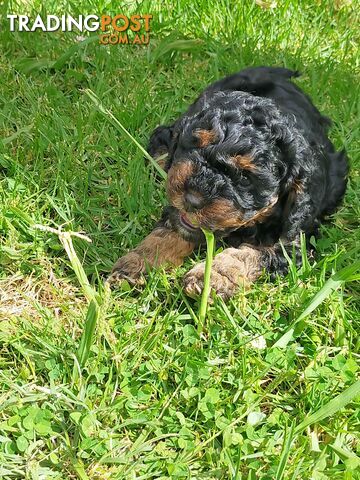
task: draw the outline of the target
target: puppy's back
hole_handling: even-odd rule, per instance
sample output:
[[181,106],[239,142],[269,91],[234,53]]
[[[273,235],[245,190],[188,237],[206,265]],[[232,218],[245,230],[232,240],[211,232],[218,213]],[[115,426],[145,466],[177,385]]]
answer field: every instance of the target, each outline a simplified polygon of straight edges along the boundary
[[282,67],[268,67],[262,66],[248,68],[231,75],[212,84],[204,91],[202,95],[207,95],[216,91],[227,90],[232,90],[243,91],[256,96],[271,98],[282,112],[293,116],[299,128],[305,133],[310,142],[320,144],[326,149],[333,151],[331,144],[327,137],[327,131],[332,122],[329,119],[321,114],[314,105],[309,97],[296,85],[290,79],[300,76],[299,72],[290,70]]

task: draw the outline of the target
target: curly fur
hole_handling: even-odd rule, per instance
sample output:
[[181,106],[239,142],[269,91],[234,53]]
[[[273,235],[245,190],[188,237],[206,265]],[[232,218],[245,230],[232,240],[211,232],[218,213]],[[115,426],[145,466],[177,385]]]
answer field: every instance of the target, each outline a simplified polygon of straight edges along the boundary
[[336,152],[327,134],[331,122],[318,111],[309,98],[290,79],[299,74],[283,68],[257,67],[244,70],[210,85],[178,120],[171,125],[158,127],[151,136],[148,150],[154,157],[160,152],[168,151],[165,168],[168,172],[168,194],[170,206],[165,208],[159,226],[167,228],[195,245],[201,244],[204,239],[200,227],[210,228],[218,238],[222,238],[231,246],[238,247],[244,243],[263,250],[260,265],[272,272],[284,273],[288,267],[279,240],[291,252],[294,248],[300,260],[298,241],[300,232],[304,232],[307,238],[318,233],[318,228],[325,216],[333,213],[343,197],[347,184],[348,163],[345,151]]

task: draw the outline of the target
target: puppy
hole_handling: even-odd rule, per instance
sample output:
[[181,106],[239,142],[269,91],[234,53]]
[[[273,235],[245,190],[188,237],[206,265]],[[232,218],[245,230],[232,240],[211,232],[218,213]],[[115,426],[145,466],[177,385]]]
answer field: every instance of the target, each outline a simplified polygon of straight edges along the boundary
[[[224,299],[231,297],[240,286],[254,281],[266,270],[271,273],[285,274],[288,266],[286,253],[300,263],[300,232],[304,233],[307,239],[318,234],[319,225],[326,215],[333,213],[343,197],[347,185],[348,163],[345,151],[336,152],[327,134],[331,121],[320,114],[309,98],[290,80],[299,74],[284,68],[257,67],[246,69],[214,83],[207,88],[180,118],[171,125],[158,127],[151,135],[148,150],[154,158],[166,152],[167,192],[170,205],[164,209],[162,217],[151,233],[134,249],[117,261],[108,280],[113,284],[125,279],[132,284],[141,283],[148,268],[167,264],[178,265],[205,241],[201,228],[211,230],[217,239],[222,239],[229,246],[215,257],[211,275],[211,288]],[[184,290],[190,296],[198,296],[203,289],[204,266],[203,262],[198,264],[184,276]]]

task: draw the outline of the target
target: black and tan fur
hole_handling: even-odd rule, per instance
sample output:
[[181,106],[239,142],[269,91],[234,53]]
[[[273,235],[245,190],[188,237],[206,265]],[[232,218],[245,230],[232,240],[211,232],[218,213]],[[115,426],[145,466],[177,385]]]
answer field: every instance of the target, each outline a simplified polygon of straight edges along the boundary
[[[158,127],[150,137],[149,153],[154,156],[167,152],[166,169],[168,173],[167,188],[169,203],[155,229],[139,246],[117,261],[108,280],[113,283],[126,279],[133,283],[141,282],[147,268],[167,264],[179,265],[204,239],[201,227],[212,230],[217,238],[221,238],[230,246],[215,258],[211,280],[213,289],[225,299],[234,294],[239,286],[255,281],[265,269],[272,273],[286,273],[288,265],[283,248],[300,262],[299,233],[304,232],[307,239],[318,234],[319,226],[326,216],[334,212],[343,197],[347,184],[348,163],[345,151],[337,152],[327,135],[330,121],[320,114],[309,98],[290,79],[298,74],[284,68],[258,67],[244,70],[209,86],[179,119],[169,126]],[[204,264],[198,264],[184,276],[184,288],[186,293],[192,296],[202,293]]]

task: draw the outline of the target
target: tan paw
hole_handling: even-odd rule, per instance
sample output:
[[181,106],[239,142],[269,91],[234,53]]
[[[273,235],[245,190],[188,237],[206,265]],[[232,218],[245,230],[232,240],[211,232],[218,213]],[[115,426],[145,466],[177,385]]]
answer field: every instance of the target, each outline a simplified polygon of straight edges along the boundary
[[141,285],[144,283],[144,279],[143,275],[145,272],[145,263],[143,258],[135,252],[129,252],[128,254],[120,258],[115,264],[110,275],[105,281],[112,287],[118,286],[122,283],[127,282],[131,285]]
[[[247,286],[261,274],[262,267],[261,260],[261,253],[256,249],[244,245],[238,249],[232,248],[228,248],[214,258],[210,279],[211,290],[225,300],[234,295],[240,286]],[[189,271],[184,278],[184,290],[187,295],[191,297],[196,297],[200,295],[203,289],[205,266],[205,262],[202,262]]]
[[[231,281],[228,277],[217,270],[217,265],[213,264],[210,279],[211,292],[215,292],[219,296],[225,300],[233,296],[237,289],[238,284]],[[205,262],[198,264],[186,274],[183,281],[184,285],[184,290],[187,295],[193,298],[198,297],[202,293],[204,282]]]

